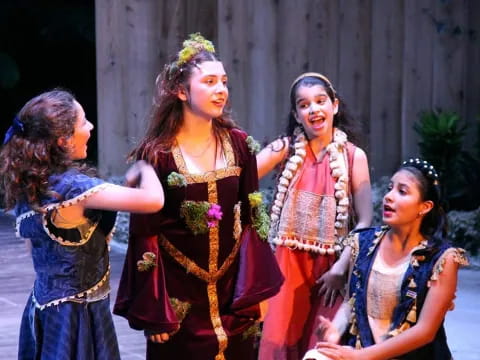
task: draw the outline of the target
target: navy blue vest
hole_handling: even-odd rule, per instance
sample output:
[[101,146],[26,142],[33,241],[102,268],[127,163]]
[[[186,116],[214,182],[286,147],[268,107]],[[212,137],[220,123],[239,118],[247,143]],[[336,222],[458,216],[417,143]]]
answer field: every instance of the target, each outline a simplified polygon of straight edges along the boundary
[[[367,347],[375,344],[368,320],[367,309],[367,288],[369,275],[378,249],[378,244],[388,228],[377,227],[360,230],[354,234],[358,242],[358,256],[354,265],[350,285],[350,293],[352,298],[354,315],[349,328],[344,338],[345,343],[351,346]],[[445,244],[437,248],[426,251],[415,251],[412,256],[412,260],[407,269],[402,280],[399,303],[393,312],[393,319],[388,336],[394,336],[414,325],[421,311],[428,292],[428,283],[433,273],[434,265],[444,252],[452,246]],[[421,359],[450,360],[452,357],[446,341],[443,322],[433,341],[422,347],[400,357],[398,359]]]

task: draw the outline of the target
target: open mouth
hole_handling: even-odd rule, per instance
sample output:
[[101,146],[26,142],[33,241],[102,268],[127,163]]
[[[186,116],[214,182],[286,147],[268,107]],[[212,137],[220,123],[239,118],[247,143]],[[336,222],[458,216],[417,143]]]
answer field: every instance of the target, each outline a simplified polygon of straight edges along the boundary
[[218,100],[214,100],[213,103],[216,106],[221,107],[225,105],[225,100],[223,99],[216,99]]
[[309,118],[309,122],[313,129],[318,128],[324,127],[323,126],[326,120],[325,117],[320,116],[317,116]]
[[383,209],[384,214],[386,213],[390,214],[394,212],[395,211],[390,205],[386,204],[384,204]]

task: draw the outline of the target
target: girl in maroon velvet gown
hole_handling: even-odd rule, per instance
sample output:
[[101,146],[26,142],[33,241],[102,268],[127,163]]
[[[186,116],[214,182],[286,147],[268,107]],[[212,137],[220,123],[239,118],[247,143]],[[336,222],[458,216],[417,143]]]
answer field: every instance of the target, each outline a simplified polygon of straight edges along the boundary
[[127,318],[132,328],[145,330],[147,338],[147,359],[254,359],[253,335],[260,315],[259,302],[276,294],[284,281],[268,244],[260,238],[266,238],[265,212],[258,191],[258,180],[254,144],[251,138],[235,127],[226,109],[228,97],[227,76],[222,64],[216,57],[212,43],[195,33],[186,42],[174,61],[165,67],[157,82],[157,95],[153,110],[151,124],[146,136],[132,154],[137,158],[145,159],[155,167],[165,190],[165,208],[153,215],[135,215],[131,218],[129,247],[114,312]]

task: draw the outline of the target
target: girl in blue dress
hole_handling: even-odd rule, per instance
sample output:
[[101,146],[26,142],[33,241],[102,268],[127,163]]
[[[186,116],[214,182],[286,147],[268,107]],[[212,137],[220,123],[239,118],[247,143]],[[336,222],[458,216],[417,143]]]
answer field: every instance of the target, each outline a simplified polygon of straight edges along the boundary
[[108,241],[114,227],[116,211],[127,211],[141,213],[155,212],[163,208],[164,198],[163,189],[152,167],[143,162],[136,162],[126,173],[127,187],[107,183],[92,175],[93,170],[75,161],[87,158],[87,143],[93,126],[86,118],[82,107],[68,91],[55,90],[43,93],[27,102],[15,118],[5,137],[1,153],[3,161],[0,167],[0,174],[4,191],[4,201],[7,209],[15,209],[17,236],[26,238],[30,245],[36,278],[22,318],[18,359],[55,360],[90,360],[94,359],[113,360],[120,358],[117,341],[109,306],[109,280],[110,270],[108,250]]

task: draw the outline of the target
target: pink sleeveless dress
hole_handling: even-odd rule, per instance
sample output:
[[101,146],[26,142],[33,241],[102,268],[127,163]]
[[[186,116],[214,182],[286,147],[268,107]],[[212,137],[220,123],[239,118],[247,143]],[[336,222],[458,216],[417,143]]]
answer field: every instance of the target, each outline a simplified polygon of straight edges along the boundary
[[[318,326],[318,315],[332,319],[344,299],[338,298],[333,307],[322,306],[323,298],[318,296],[319,287],[316,282],[333,264],[338,257],[334,254],[321,254],[317,251],[300,250],[294,245],[289,247],[279,245],[276,249],[275,256],[286,280],[276,296],[268,300],[268,310],[264,323],[259,353],[259,360],[294,360],[301,359],[307,350],[313,347],[317,341],[315,331]],[[332,248],[335,244],[334,227],[336,212],[336,203],[334,195],[335,180],[331,174],[328,154],[318,161],[308,146],[304,163],[291,182],[281,215],[277,238],[282,239],[295,239],[294,243],[308,244],[312,248]],[[355,147],[349,142],[347,146],[349,169],[352,169]]]

